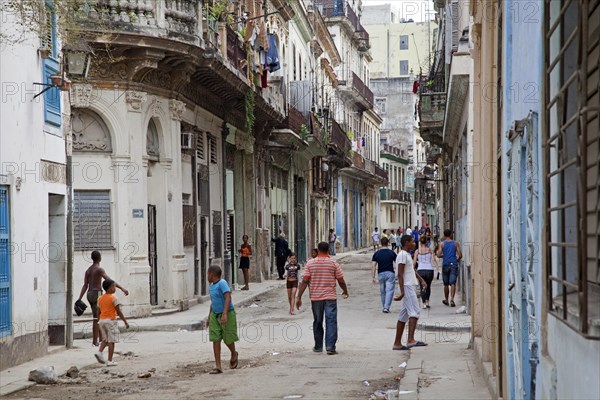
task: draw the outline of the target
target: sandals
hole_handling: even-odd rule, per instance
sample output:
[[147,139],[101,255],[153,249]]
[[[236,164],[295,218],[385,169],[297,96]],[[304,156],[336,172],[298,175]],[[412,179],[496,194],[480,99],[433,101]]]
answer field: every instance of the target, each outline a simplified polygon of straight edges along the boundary
[[238,366],[238,354],[237,350],[235,354],[235,359],[233,359],[233,356],[230,362],[230,369],[236,369]]
[[450,306],[452,307],[455,307],[456,305],[454,301],[453,300],[450,302]]
[[209,373],[210,374],[221,374],[223,371],[221,369],[216,368],[212,369]]

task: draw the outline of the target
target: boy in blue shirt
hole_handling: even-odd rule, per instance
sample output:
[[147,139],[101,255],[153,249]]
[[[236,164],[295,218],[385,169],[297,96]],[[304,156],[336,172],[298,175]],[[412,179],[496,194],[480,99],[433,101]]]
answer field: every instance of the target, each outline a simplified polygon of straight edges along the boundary
[[209,292],[210,290],[211,304],[206,326],[209,330],[209,339],[213,344],[216,367],[208,373],[213,374],[218,374],[222,373],[221,360],[221,341],[224,342],[231,352],[230,369],[235,369],[238,365],[238,353],[235,348],[235,342],[239,340],[237,332],[237,326],[236,315],[231,298],[231,292],[229,286],[225,280],[221,279],[222,272],[220,266],[210,266],[208,269],[208,280],[210,284]]

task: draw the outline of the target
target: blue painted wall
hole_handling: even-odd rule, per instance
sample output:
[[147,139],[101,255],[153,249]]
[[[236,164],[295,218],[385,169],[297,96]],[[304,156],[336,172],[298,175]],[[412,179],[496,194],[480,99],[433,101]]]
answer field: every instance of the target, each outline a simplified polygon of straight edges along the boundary
[[[537,129],[533,133],[536,138],[537,157],[533,180],[537,184],[538,200],[533,206],[536,222],[535,231],[543,232],[543,190],[541,134],[543,68],[543,38],[542,34],[543,22],[543,4],[541,0],[530,2],[508,0],[503,3],[503,45],[502,64],[503,106],[502,118],[504,129],[502,134],[503,146],[503,194],[508,192],[508,167],[506,154],[514,143],[508,140],[507,133],[514,121],[526,118],[532,110],[538,117]],[[528,387],[533,373],[540,382],[539,364],[533,371],[529,359],[531,355],[526,342],[521,356],[521,374],[517,374],[511,354],[514,348],[507,334],[504,349],[507,363],[505,374],[508,386],[507,398],[521,398],[521,393],[515,393],[515,376],[522,376],[524,387]],[[538,323],[535,327],[528,326],[526,311],[526,297],[521,303],[522,316],[518,328],[526,340],[529,334],[540,344],[540,332],[543,274],[541,261],[541,248],[534,250],[535,260],[535,272],[534,282],[536,302],[535,311]],[[526,246],[526,233],[524,225],[520,232],[513,232],[519,242],[522,258],[520,262],[522,270],[526,272],[525,255],[529,251]],[[509,293],[505,291],[504,303],[505,313],[505,322],[508,326]],[[509,244],[505,233],[503,246],[504,260],[508,259]],[[522,168],[525,160],[513,160],[513,168]],[[525,174],[522,169],[521,196],[525,191]],[[526,203],[522,200],[521,215],[522,221],[525,217]],[[506,263],[503,267],[505,288],[508,281]],[[508,208],[508,199],[504,196],[504,214]],[[507,220],[507,215],[503,214],[502,222]],[[530,397],[526,388],[525,399]],[[534,396],[539,398],[541,390]],[[540,357],[539,348],[536,356]]]

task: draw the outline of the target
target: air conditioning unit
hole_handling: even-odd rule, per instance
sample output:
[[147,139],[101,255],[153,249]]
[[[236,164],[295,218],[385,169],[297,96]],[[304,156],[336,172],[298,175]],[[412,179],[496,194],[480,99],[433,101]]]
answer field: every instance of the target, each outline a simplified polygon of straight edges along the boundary
[[193,134],[190,132],[182,132],[181,135],[181,149],[184,150],[190,150],[194,148]]

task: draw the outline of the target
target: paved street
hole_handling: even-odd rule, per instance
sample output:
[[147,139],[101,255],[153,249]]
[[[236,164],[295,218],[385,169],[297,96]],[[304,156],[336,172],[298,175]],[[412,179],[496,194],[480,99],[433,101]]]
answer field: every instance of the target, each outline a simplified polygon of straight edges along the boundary
[[[72,365],[82,365],[82,378],[52,386],[38,385],[6,397],[11,398],[78,399],[87,397],[106,396],[128,399],[169,398],[246,398],[368,399],[375,391],[400,390],[402,399],[422,398],[489,398],[488,393],[473,361],[471,351],[467,350],[469,334],[463,331],[418,331],[417,338],[428,341],[431,346],[404,352],[391,351],[399,303],[393,303],[392,314],[383,314],[380,309],[378,289],[370,283],[369,266],[370,254],[340,257],[349,287],[350,299],[338,301],[339,323],[338,356],[312,353],[312,313],[305,307],[295,316],[288,315],[285,288],[277,288],[257,298],[251,304],[238,308],[240,365],[238,370],[227,370],[217,376],[206,374],[213,366],[212,350],[206,331],[132,332],[125,334],[117,348],[119,365],[109,369],[93,361],[91,344],[86,340],[75,341],[79,349],[57,353],[49,357],[60,357],[61,364],[69,366],[68,358],[73,357]],[[441,285],[435,284],[433,307],[423,319],[430,327],[436,324],[465,324],[469,317],[455,314],[455,310],[440,305]],[[140,373],[152,371],[150,378],[137,378]],[[34,361],[35,366],[46,365],[47,358]],[[228,352],[224,352],[224,366],[228,365]],[[407,363],[406,371],[399,367],[403,362]],[[200,304],[186,313],[201,309]],[[306,292],[304,305],[310,305]]]

